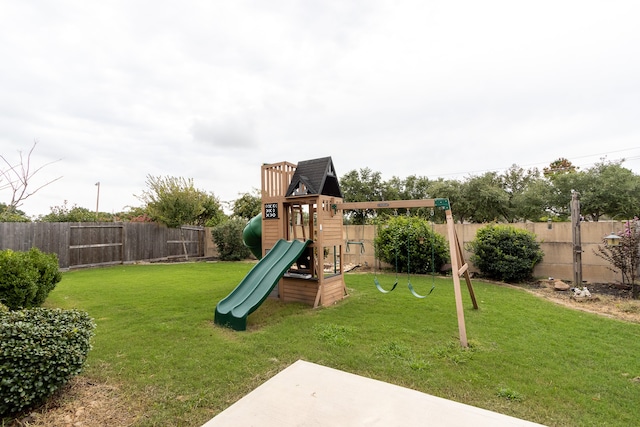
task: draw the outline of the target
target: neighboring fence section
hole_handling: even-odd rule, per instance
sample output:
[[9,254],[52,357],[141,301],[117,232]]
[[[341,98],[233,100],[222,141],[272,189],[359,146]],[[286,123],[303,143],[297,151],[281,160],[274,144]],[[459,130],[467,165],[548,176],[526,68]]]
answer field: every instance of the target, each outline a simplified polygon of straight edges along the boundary
[[130,263],[138,261],[154,261],[185,257],[192,258],[203,257],[205,253],[205,231],[203,227],[185,227],[174,229],[154,223],[0,223],[0,249],[11,249],[17,251],[25,251],[34,246],[44,252],[58,254],[60,268],[64,269]]
[[[560,223],[524,223],[508,224],[515,227],[527,229],[535,234],[545,255],[543,261],[536,266],[533,273],[535,277],[544,278],[553,277],[571,282],[573,278],[573,251],[571,223],[567,222]],[[610,270],[611,265],[606,261],[596,256],[594,252],[603,241],[603,237],[614,231],[618,231],[624,228],[623,222],[581,222],[582,259],[583,280],[589,282],[601,282],[610,283],[622,281],[621,275]],[[347,242],[344,262],[374,268],[375,253],[372,241],[376,235],[376,229],[374,225],[358,226],[345,226],[345,238]],[[476,232],[487,224],[456,224],[455,228],[461,243],[464,247],[475,238]],[[442,224],[436,224],[433,229],[447,239],[446,225]],[[464,248],[465,259],[469,262],[471,271],[477,271],[470,261],[471,254]]]

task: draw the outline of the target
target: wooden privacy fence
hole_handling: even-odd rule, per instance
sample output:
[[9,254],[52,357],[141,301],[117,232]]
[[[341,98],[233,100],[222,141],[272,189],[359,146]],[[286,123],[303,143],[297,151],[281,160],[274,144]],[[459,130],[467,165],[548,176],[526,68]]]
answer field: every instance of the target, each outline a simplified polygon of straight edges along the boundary
[[155,261],[179,258],[192,258],[203,257],[205,252],[205,231],[203,227],[184,226],[176,229],[153,223],[0,223],[0,249],[11,249],[17,251],[26,251],[33,247],[45,252],[58,254],[60,268],[67,269],[129,263],[140,261]]

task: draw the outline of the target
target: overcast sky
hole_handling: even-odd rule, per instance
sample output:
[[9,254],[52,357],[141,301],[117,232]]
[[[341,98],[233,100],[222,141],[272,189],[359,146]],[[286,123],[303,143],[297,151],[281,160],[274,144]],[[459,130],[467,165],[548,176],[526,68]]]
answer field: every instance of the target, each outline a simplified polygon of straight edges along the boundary
[[[625,166],[640,174],[640,2],[636,0],[516,1],[288,0],[74,1],[0,0],[0,155],[16,160],[20,149],[25,155],[37,139],[31,167],[48,164],[29,184],[34,187],[59,176],[63,178],[39,191],[20,207],[29,215],[45,214],[65,202],[94,210],[100,181],[100,211],[117,212],[142,204],[135,196],[144,192],[146,175],[193,178],[196,188],[215,194],[222,202],[259,187],[261,164],[331,156],[339,176],[367,167],[382,174],[384,180],[412,175],[460,179],[513,165],[542,168],[561,156],[586,169],[605,156],[610,160],[626,158]],[[8,190],[1,191],[0,202],[10,198]]]

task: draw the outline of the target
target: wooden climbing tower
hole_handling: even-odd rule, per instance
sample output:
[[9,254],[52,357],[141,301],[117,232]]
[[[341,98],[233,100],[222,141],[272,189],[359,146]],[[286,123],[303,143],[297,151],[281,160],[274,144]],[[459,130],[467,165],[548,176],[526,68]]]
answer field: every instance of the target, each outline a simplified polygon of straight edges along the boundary
[[292,240],[313,240],[305,252],[279,282],[272,295],[286,302],[296,301],[309,304],[315,307],[329,305],[344,298],[347,294],[344,282],[342,259],[341,255],[344,243],[342,236],[342,217],[333,215],[332,206],[342,201],[342,194],[331,157],[301,161],[296,165],[286,162],[263,165],[261,170],[262,188],[262,250],[264,255],[274,246],[279,239]]

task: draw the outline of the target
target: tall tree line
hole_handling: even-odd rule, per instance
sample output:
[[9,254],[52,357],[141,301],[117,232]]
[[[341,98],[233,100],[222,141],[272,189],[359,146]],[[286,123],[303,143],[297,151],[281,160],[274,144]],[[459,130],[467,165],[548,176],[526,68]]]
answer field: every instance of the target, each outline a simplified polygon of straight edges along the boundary
[[[387,181],[383,180],[380,173],[367,168],[349,171],[339,180],[346,202],[441,198],[449,198],[454,218],[458,222],[484,223],[489,222],[559,221],[568,221],[570,213],[569,203],[573,192],[580,193],[581,210],[585,220],[597,221],[603,218],[628,219],[640,215],[640,177],[622,165],[625,160],[611,161],[604,159],[589,168],[581,170],[562,157],[540,171],[536,168],[525,169],[515,164],[502,173],[492,172],[470,176],[462,180],[431,179],[413,175],[405,178],[393,177]],[[353,223],[360,224],[371,219],[377,213],[365,211],[353,211],[348,219]],[[432,216],[431,210],[422,209],[410,213],[420,216]],[[437,221],[443,221],[443,214],[437,212],[433,214]],[[381,212],[376,215],[406,214],[402,212]]]

